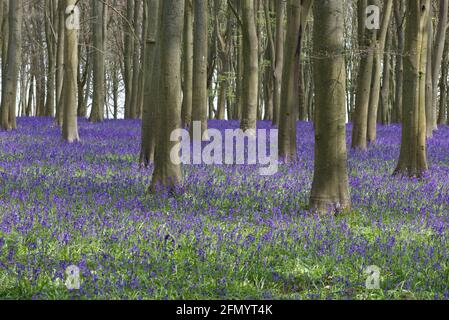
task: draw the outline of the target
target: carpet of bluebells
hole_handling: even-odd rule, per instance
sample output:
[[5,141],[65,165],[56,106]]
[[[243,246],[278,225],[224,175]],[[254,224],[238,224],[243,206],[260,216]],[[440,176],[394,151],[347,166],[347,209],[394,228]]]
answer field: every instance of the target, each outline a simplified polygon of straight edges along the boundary
[[[257,166],[184,166],[185,192],[170,198],[147,195],[152,170],[139,168],[140,123],[136,121],[109,121],[99,125],[80,122],[81,143],[69,145],[61,141],[59,128],[49,119],[18,119],[19,131],[0,134],[0,298],[43,299],[360,299],[449,299],[449,127],[442,127],[428,143],[429,173],[421,180],[392,177],[399,151],[401,131],[399,126],[379,127],[379,141],[365,153],[350,151],[349,169],[353,210],[343,215],[313,216],[307,210],[313,167],[313,127],[307,123],[298,123],[298,146],[300,161],[293,165],[280,167],[278,175],[261,177]],[[67,290],[65,268],[77,265],[81,272],[81,290]],[[368,290],[365,285],[368,275],[364,272],[370,264],[380,267],[380,290]],[[222,129],[239,126],[234,122],[211,122],[211,127]],[[268,123],[261,122],[259,126],[267,129]]]

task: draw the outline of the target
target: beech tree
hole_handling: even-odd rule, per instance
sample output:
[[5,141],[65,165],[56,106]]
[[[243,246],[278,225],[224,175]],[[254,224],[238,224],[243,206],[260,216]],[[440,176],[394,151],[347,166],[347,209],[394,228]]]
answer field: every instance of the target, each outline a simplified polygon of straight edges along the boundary
[[192,116],[193,90],[193,61],[194,49],[193,26],[193,0],[185,0],[185,5],[184,38],[183,39],[184,43],[183,54],[183,93],[182,116],[182,122],[184,127],[190,127]]
[[408,1],[404,56],[404,77],[403,98],[404,110],[402,128],[402,139],[400,155],[395,174],[420,177],[428,168],[426,153],[426,82],[428,50],[428,38],[431,0],[420,0],[418,1]]
[[354,118],[352,136],[352,148],[356,149],[365,150],[367,149],[367,126],[371,87],[374,56],[374,46],[376,42],[377,34],[376,30],[369,30],[366,26],[366,9],[368,4],[373,4],[372,0],[368,2],[365,0],[357,1],[358,15],[358,33],[359,49],[361,53],[360,63],[357,84],[357,90],[356,94]]
[[61,102],[64,108],[63,115],[62,135],[64,140],[70,143],[79,141],[77,117],[77,86],[78,52],[78,30],[79,26],[78,15],[75,5],[78,0],[65,0],[65,20],[64,55],[64,76]]
[[93,21],[93,37],[94,41],[93,56],[93,96],[92,109],[90,117],[90,122],[102,122],[104,118],[105,90],[105,35],[104,20],[105,4],[100,1],[94,1],[92,7],[93,13],[92,17]]
[[147,0],[146,6],[148,11],[147,18],[147,34],[144,61],[144,72],[145,76],[144,85],[143,115],[142,120],[142,132],[140,158],[140,165],[147,167],[154,162],[154,157],[156,138],[156,112],[158,107],[159,79],[160,68],[158,56],[159,44],[157,40],[159,39],[158,35],[159,29],[161,7],[160,0]]
[[181,169],[181,165],[171,159],[171,151],[176,144],[176,142],[171,141],[170,137],[173,131],[181,128],[181,65],[182,37],[183,31],[185,2],[178,0],[165,0],[161,2],[162,10],[159,35],[159,51],[156,58],[160,66],[159,78],[159,83],[158,87],[159,91],[156,104],[156,118],[157,142],[155,152],[155,167],[150,188],[150,192],[172,192],[182,185],[183,180]]
[[8,17],[8,40],[4,39],[4,44],[3,48],[4,52],[7,52],[6,58],[3,59],[2,86],[1,115],[1,129],[7,131],[16,129],[16,106],[19,66],[19,61],[21,57],[22,26],[23,10],[23,0],[10,0],[8,8],[9,12]]
[[[373,58],[373,66],[372,81],[367,121],[367,142],[371,143],[375,141],[377,136],[377,123],[379,108],[382,70],[382,57],[384,53],[386,43],[387,33],[388,33],[392,14],[393,0],[384,0],[383,13],[381,27],[377,35],[375,46],[375,50]],[[379,6],[379,0],[374,3]],[[385,73],[384,75],[384,81],[385,79]]]
[[258,93],[259,73],[258,42],[258,38],[256,30],[254,0],[242,0],[242,31],[243,35],[242,44],[243,64],[244,68],[242,82],[242,112],[241,129],[245,132],[248,130],[256,131]]
[[192,86],[193,90],[192,97],[192,122],[197,121],[201,122],[201,135],[208,129],[207,123],[208,95],[207,86],[208,45],[208,0],[194,0],[194,36],[193,59],[193,81]]
[[309,11],[312,4],[312,0],[288,0],[287,34],[285,44],[284,62],[282,81],[280,119],[279,127],[280,131],[279,144],[279,155],[288,162],[296,160],[296,135],[297,137],[296,126],[300,102],[300,94],[299,90],[301,67],[301,58],[303,35],[304,30]]
[[311,210],[326,214],[327,210],[340,211],[349,208],[351,204],[350,198],[347,167],[345,98],[346,88],[345,59],[340,53],[344,50],[344,38],[343,34],[344,24],[344,0],[333,0],[331,1],[315,1],[313,10],[315,23],[321,28],[314,28],[313,36],[314,56],[318,57],[314,66],[314,78],[316,111],[315,128],[315,168],[310,201]]

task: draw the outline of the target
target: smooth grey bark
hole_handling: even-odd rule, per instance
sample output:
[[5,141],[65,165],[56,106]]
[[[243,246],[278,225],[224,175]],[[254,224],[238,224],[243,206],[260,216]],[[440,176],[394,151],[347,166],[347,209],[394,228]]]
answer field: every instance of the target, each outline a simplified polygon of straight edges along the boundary
[[47,88],[46,93],[47,93],[45,109],[45,115],[48,117],[53,117],[55,112],[55,79],[56,57],[56,49],[57,41],[55,32],[58,13],[57,4],[57,0],[45,0],[45,30],[47,49],[47,66],[48,71],[47,80]]
[[193,87],[193,52],[194,48],[193,37],[193,0],[185,0],[185,6],[184,37],[183,68],[183,94],[182,117],[182,123],[185,128],[190,128],[191,121],[192,117]]
[[140,156],[140,163],[142,167],[147,167],[154,162],[154,156],[157,132],[156,129],[156,113],[158,105],[159,84],[160,74],[160,66],[158,58],[159,45],[158,40],[158,32],[160,20],[161,7],[160,0],[146,0],[148,10],[147,33],[144,62],[144,72],[145,76],[144,85],[144,99],[143,104],[142,127],[141,147]]
[[392,117],[393,122],[397,123],[402,122],[403,110],[402,98],[403,90],[403,62],[404,40],[405,7],[405,3],[401,1],[394,1],[394,17],[396,28],[397,46],[397,50],[395,70],[395,97],[393,106]]
[[376,42],[377,32],[369,30],[365,27],[366,15],[366,8],[368,4],[372,4],[372,1],[360,0],[358,2],[359,44],[361,55],[360,65],[357,82],[357,87],[352,135],[352,149],[367,150],[367,130],[368,114],[372,79],[372,75],[374,56],[374,46]]
[[428,169],[426,152],[427,148],[426,143],[426,79],[427,69],[429,26],[431,0],[424,0],[414,1],[408,1],[408,6],[406,30],[404,58],[404,80],[403,97],[404,109],[402,131],[402,139],[400,155],[395,174],[416,177],[420,177]]
[[[62,136],[65,141],[71,143],[79,141],[77,117],[77,85],[78,51],[78,30],[69,24],[66,24],[65,30],[64,49],[64,73],[62,102],[64,109],[62,131]],[[68,6],[74,6],[77,0],[66,0],[65,21],[72,18],[75,13],[76,12],[68,10]]]
[[7,59],[3,61],[2,86],[1,117],[1,129],[7,131],[16,129],[16,103],[18,82],[19,64],[21,56],[22,36],[23,0],[9,0],[9,11],[8,20],[9,30],[7,54]]
[[[373,76],[372,80],[368,113],[367,126],[367,142],[371,143],[375,142],[377,135],[377,116],[379,108],[381,83],[382,59],[384,54],[387,34],[389,30],[393,4],[393,0],[386,0],[384,2],[382,22],[375,45],[375,50],[373,64]],[[377,0],[375,4],[380,5]]]
[[275,44],[276,48],[275,59],[275,65],[273,77],[274,77],[274,94],[273,117],[273,124],[278,127],[280,120],[281,95],[283,67],[284,61],[284,53],[285,31],[284,25],[285,13],[285,1],[276,1],[276,29]]
[[340,54],[344,48],[344,11],[343,0],[334,0],[330,1],[314,1],[314,22],[322,27],[313,29],[314,56],[321,57],[314,66],[315,100],[316,107],[315,122],[315,167],[310,202],[311,210],[319,213],[338,212],[349,208],[351,204],[348,179],[346,137],[346,114],[345,99],[346,85],[345,58]]
[[197,121],[201,122],[201,136],[205,133],[208,127],[208,93],[207,89],[208,85],[208,75],[207,71],[208,61],[208,0],[194,0],[194,37],[193,60],[193,79],[192,86],[193,90],[192,99],[192,122]]
[[105,4],[100,1],[95,1],[92,3],[93,17],[93,42],[94,46],[92,56],[93,54],[93,95],[92,108],[90,117],[90,121],[94,123],[101,122],[104,120],[104,113],[106,93],[105,92],[105,45],[104,22],[106,17],[104,17],[104,10]]
[[301,39],[301,0],[289,0],[287,7],[287,30],[285,43],[283,75],[282,80],[280,120],[279,125],[279,156],[286,162],[296,161],[296,122],[298,117],[299,95],[298,91],[299,75],[297,72],[300,61]]
[[[432,65],[433,47],[434,27],[433,22],[431,17],[427,23],[427,31],[428,36],[425,38],[427,39],[426,50],[427,57],[426,60],[427,62],[425,75],[425,99],[426,121],[426,134],[427,138],[432,138],[433,135],[435,118],[436,117],[434,108],[433,99],[433,86]],[[430,16],[433,17],[433,9],[430,5]]]
[[[136,39],[137,35],[142,32],[137,32],[140,25],[141,7],[141,0],[134,0],[134,15],[133,21],[134,37],[134,47],[132,57],[132,63],[133,67],[132,76],[132,88],[131,92],[130,105],[129,107],[130,111],[129,118],[134,119],[138,119],[140,114],[139,97],[139,82],[141,71],[139,43],[138,39]],[[132,2],[133,0],[127,0]]]
[[242,0],[242,23],[243,45],[242,50],[243,58],[242,99],[242,110],[241,129],[245,132],[249,130],[255,133],[257,122],[258,93],[259,79],[258,35],[256,31],[255,14],[255,9],[253,0]]
[[62,93],[64,73],[64,46],[65,24],[65,6],[64,8],[65,1],[59,0],[58,7],[58,37],[56,59],[56,96],[56,121],[61,127],[63,122],[63,111],[64,107],[61,102],[62,97]]
[[182,38],[184,19],[184,12],[185,6],[184,1],[176,0],[162,0],[162,15],[159,35],[160,45],[160,51],[157,58],[160,63],[160,71],[159,92],[156,106],[157,110],[157,116],[156,120],[158,133],[155,154],[155,167],[149,192],[163,194],[176,192],[178,188],[182,186],[183,180],[180,163],[175,163],[171,157],[171,152],[178,142],[171,141],[170,136],[174,130],[180,129],[181,125],[181,107],[182,103],[181,96],[181,64]]
[[[440,119],[438,109],[439,111],[438,102],[438,91],[442,66],[443,59],[443,55],[447,36],[446,34],[448,25],[449,1],[445,0],[439,0],[439,16],[438,23],[433,51],[432,62],[432,74],[433,90],[432,94],[433,104],[433,110],[434,114],[438,114],[438,117],[434,117],[434,122],[432,128],[434,130],[438,129],[437,123]],[[447,50],[446,53],[447,56]]]
[[132,83],[133,73],[132,59],[134,50],[135,43],[134,38],[134,31],[132,25],[132,21],[134,17],[134,0],[128,0],[126,7],[126,18],[123,22],[124,34],[124,64],[123,77],[125,89],[125,118],[128,119],[132,116],[131,115]]

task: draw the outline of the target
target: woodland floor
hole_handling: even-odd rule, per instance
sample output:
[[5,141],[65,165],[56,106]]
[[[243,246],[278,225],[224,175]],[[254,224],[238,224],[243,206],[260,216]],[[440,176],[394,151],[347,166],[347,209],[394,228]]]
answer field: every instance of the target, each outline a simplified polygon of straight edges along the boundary
[[[428,175],[421,181],[391,177],[398,157],[401,132],[398,126],[380,127],[378,143],[364,153],[349,152],[349,161],[353,211],[341,216],[318,217],[307,214],[307,205],[313,170],[313,132],[310,124],[299,123],[298,146],[300,162],[292,166],[281,166],[278,175],[262,178],[256,166],[184,166],[186,191],[174,198],[161,198],[146,194],[152,171],[140,169],[138,163],[140,125],[139,121],[109,121],[99,125],[80,122],[81,143],[70,145],[61,142],[59,129],[48,119],[18,119],[19,131],[0,134],[0,298],[43,299],[217,299],[221,298],[290,299],[449,299],[449,127],[441,128],[429,142],[428,156],[430,167]],[[81,268],[81,289],[69,291],[64,284],[65,270],[70,264]],[[381,290],[366,290],[366,270],[370,264],[380,267]],[[215,128],[236,127],[237,123],[211,122]]]

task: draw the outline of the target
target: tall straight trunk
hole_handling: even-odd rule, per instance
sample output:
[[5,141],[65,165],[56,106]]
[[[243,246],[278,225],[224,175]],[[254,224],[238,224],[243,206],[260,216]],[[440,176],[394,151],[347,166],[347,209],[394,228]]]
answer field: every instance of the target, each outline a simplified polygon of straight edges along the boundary
[[2,15],[3,19],[1,28],[2,38],[1,48],[2,52],[1,58],[2,62],[2,80],[4,76],[5,73],[6,75],[6,69],[8,56],[8,52],[9,30],[9,0],[2,0],[3,6],[3,10]]
[[142,6],[143,6],[142,13],[141,41],[140,50],[140,65],[138,79],[137,103],[137,118],[142,119],[143,115],[144,86],[145,77],[144,72],[144,62],[146,51],[146,42],[148,29],[148,25],[146,22],[148,19],[148,10],[147,6],[146,1],[143,1]]
[[[236,101],[234,109],[234,120],[242,120],[243,98],[243,78],[244,70],[243,47],[243,39],[242,32],[243,34],[242,28],[238,28],[237,33],[238,40],[238,44],[236,44],[236,53],[237,57],[236,62],[236,74],[237,72],[236,81]],[[238,0],[239,3],[243,0]],[[241,8],[240,4],[239,6],[240,10]]]
[[395,96],[392,115],[393,115],[393,123],[402,122],[403,110],[402,96],[403,92],[403,62],[404,40],[404,24],[405,4],[401,1],[394,1],[394,13],[396,29],[397,41],[397,50],[395,72]]
[[112,85],[113,105],[113,116],[114,120],[118,120],[118,108],[119,110],[118,95],[119,87],[118,68],[114,63],[112,67],[113,68],[111,78],[112,76]]
[[171,151],[179,143],[170,140],[173,131],[181,128],[181,64],[182,38],[185,6],[184,1],[176,0],[164,0],[161,2],[162,8],[161,26],[159,34],[160,44],[160,51],[157,58],[160,63],[160,71],[159,92],[156,107],[158,111],[156,120],[158,133],[155,154],[155,167],[150,188],[150,192],[157,193],[174,192],[182,185],[183,181],[180,162],[178,163],[171,158]]
[[183,69],[183,94],[182,117],[182,126],[189,129],[192,117],[192,105],[193,93],[192,89],[193,81],[193,52],[194,48],[193,39],[193,0],[185,0],[185,11],[184,32],[184,36]]
[[[139,42],[135,38],[134,40],[134,46],[132,58],[133,63],[132,86],[130,102],[130,111],[129,118],[133,119],[137,119],[140,112],[138,103],[140,98],[138,97],[139,91],[139,79],[141,71],[140,58]],[[140,0],[134,0],[134,13],[133,23],[134,29],[134,38],[140,33],[138,30],[140,24],[141,2]],[[132,2],[133,0],[127,0]]]
[[[357,82],[357,88],[352,137],[352,148],[354,149],[367,150],[367,131],[368,113],[370,98],[373,65],[374,59],[374,48],[376,41],[376,32],[369,30],[365,27],[367,0],[358,0],[359,38],[359,45],[361,53],[362,51]],[[368,4],[372,4],[371,0]]]
[[[6,5],[6,0],[0,0],[0,46],[3,42],[4,38],[6,35],[3,30],[3,23],[5,19],[6,21],[6,16],[4,12]],[[2,60],[2,51],[1,46],[0,49],[0,60]]]
[[244,68],[243,75],[242,109],[241,129],[245,132],[249,130],[254,131],[255,134],[257,119],[258,88],[259,82],[258,40],[256,29],[254,4],[253,0],[242,0],[242,22],[243,44],[243,64]]
[[447,99],[448,95],[447,93],[448,89],[448,79],[449,71],[448,73],[449,63],[449,38],[446,36],[445,42],[443,58],[442,63],[442,73],[439,84],[440,88],[440,95],[438,111],[438,125],[444,125],[449,114],[446,114],[446,106],[448,103]]
[[331,1],[315,1],[314,8],[314,21],[321,28],[314,28],[313,36],[314,50],[314,56],[322,56],[314,66],[315,100],[316,105],[315,128],[315,168],[310,201],[310,206],[313,212],[326,213],[330,211],[339,211],[349,208],[351,204],[348,179],[346,139],[346,112],[345,101],[346,85],[345,60],[341,53],[344,48],[344,13],[343,0],[333,0]]
[[[426,60],[427,62],[425,76],[425,99],[426,121],[426,134],[427,138],[432,138],[433,135],[435,118],[436,117],[434,108],[433,99],[433,86],[432,67],[433,45],[433,37],[434,31],[432,19],[431,17],[428,21],[428,31],[427,29],[428,36],[426,37],[427,41],[427,51],[426,49],[427,56]],[[433,10],[431,6],[430,11],[430,15],[433,16]]]
[[[377,136],[377,117],[380,98],[382,59],[385,50],[386,38],[389,28],[391,19],[393,0],[386,0],[384,3],[382,23],[375,46],[375,50],[373,64],[373,77],[371,87],[368,115],[367,124],[367,142],[371,143],[375,141]],[[375,3],[379,4],[377,0]]]
[[193,89],[192,100],[192,122],[197,121],[201,122],[201,134],[203,135],[206,131],[208,127],[207,120],[208,122],[208,94],[207,90],[208,84],[208,75],[207,71],[208,61],[208,0],[194,0],[194,38],[193,61],[193,80],[192,85]]
[[31,73],[30,76],[30,84],[28,90],[28,96],[26,110],[26,115],[27,117],[31,117],[32,115],[33,94],[34,94],[34,77]]
[[104,3],[100,1],[94,1],[92,5],[93,15],[93,40],[94,44],[93,53],[93,94],[92,109],[90,117],[90,121],[94,123],[104,121],[105,93],[105,50],[104,19],[105,21],[104,12]]
[[284,52],[285,32],[284,28],[285,10],[285,6],[284,1],[276,1],[276,40],[275,67],[273,76],[274,78],[274,95],[273,118],[273,123],[275,126],[279,126],[280,119],[281,97],[281,90],[283,69],[284,59]]
[[[62,132],[62,136],[64,140],[70,143],[79,141],[77,118],[77,85],[78,51],[78,28],[66,23],[64,45],[64,73],[62,102],[64,109]],[[72,19],[75,14],[73,7],[76,4],[77,0],[66,0],[65,21]]]
[[65,8],[63,0],[59,0],[58,3],[58,37],[56,57],[56,121],[61,127],[63,122],[63,111],[64,107],[61,102],[63,84],[64,72],[64,45],[65,23]]
[[395,174],[420,177],[427,170],[426,143],[426,116],[425,112],[426,106],[426,84],[428,37],[431,0],[409,0],[408,5],[404,60],[404,81],[403,96],[404,108],[402,132],[402,139],[400,155]]
[[301,0],[288,0],[287,30],[285,44],[284,66],[283,71],[280,118],[279,129],[280,133],[279,140],[279,156],[287,162],[296,160],[296,123],[297,119],[299,102],[298,85],[299,81],[298,64],[300,63],[301,37]]
[[48,66],[47,85],[47,94],[45,110],[45,115],[49,117],[54,117],[55,107],[55,72],[56,62],[55,64],[56,56],[56,40],[54,32],[56,25],[55,26],[57,11],[57,5],[55,0],[45,0],[45,29],[47,48],[47,62]]
[[275,2],[272,0],[264,0],[264,5],[265,20],[267,36],[267,45],[265,51],[265,60],[269,62],[268,66],[265,68],[265,72],[263,76],[264,94],[265,108],[264,121],[273,121],[274,103],[274,72],[276,68],[276,61],[275,30],[271,21],[272,20],[275,6]]
[[379,122],[385,125],[389,123],[390,96],[391,80],[391,57],[389,52],[391,48],[391,44],[392,38],[391,32],[388,32],[386,44],[386,49],[387,53],[384,54],[383,65],[383,78],[381,92],[381,106],[380,111],[378,115]]
[[157,132],[156,129],[157,124],[156,119],[158,103],[160,71],[160,66],[158,56],[158,51],[160,47],[158,40],[162,36],[158,36],[161,9],[160,0],[146,0],[148,9],[147,32],[146,45],[144,61],[144,72],[145,76],[144,85],[144,95],[142,121],[142,135],[141,140],[140,163],[142,167],[147,167],[154,162],[154,156]]
[[134,35],[134,31],[132,26],[132,22],[134,17],[134,0],[128,0],[126,7],[126,18],[123,22],[124,26],[124,67],[123,74],[125,90],[125,118],[128,119],[130,118],[132,113],[131,110],[132,88],[133,71],[132,60],[135,43]]
[[23,9],[23,0],[9,0],[9,34],[7,55],[7,59],[2,61],[4,64],[2,76],[2,90],[1,113],[1,129],[9,131],[10,130],[16,129],[16,104],[19,67],[19,62],[21,58],[22,27]]
[[[274,98],[274,87],[273,70],[271,67],[267,67],[265,71],[264,78],[264,92],[265,96],[264,99],[265,103],[265,107],[264,120],[267,121],[273,121]],[[265,58],[268,62],[273,59],[273,55],[271,50],[267,49],[265,53]]]
[[[440,75],[442,67],[443,57],[445,47],[446,39],[446,35],[448,20],[449,2],[446,0],[439,0],[439,16],[437,29],[435,39],[435,44],[433,49],[432,64],[432,73],[433,91],[432,95],[433,103],[433,112],[438,114],[438,120],[436,116],[433,125],[433,130],[437,130],[437,123],[440,119],[440,113],[436,111],[439,110],[437,97],[440,80]],[[446,53],[447,56],[447,50]]]
[[[87,103],[90,96],[91,96],[90,91],[90,86],[91,70],[89,59],[90,53],[86,53],[88,58],[85,64],[83,65],[80,63],[78,65],[78,82],[77,86],[78,90],[78,100],[77,113],[78,117],[83,118],[87,118]],[[78,56],[79,62],[82,56],[81,50],[79,50]],[[93,107],[92,110],[93,112]]]

